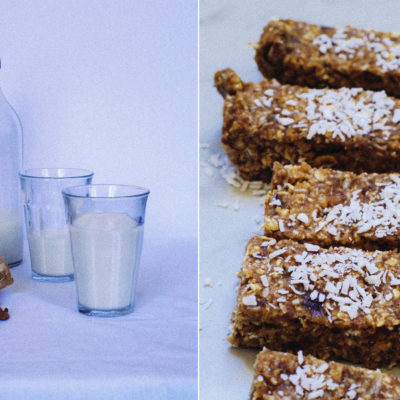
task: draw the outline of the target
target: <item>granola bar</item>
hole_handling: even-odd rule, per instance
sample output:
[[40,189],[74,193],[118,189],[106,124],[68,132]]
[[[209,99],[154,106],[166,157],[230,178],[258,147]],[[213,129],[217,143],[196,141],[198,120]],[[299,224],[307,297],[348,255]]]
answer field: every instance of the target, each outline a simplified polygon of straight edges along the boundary
[[301,242],[310,242],[325,247],[337,245],[367,249],[398,249],[400,242],[400,175],[396,173],[388,174],[369,174],[365,173],[357,175],[353,173],[321,168],[312,168],[305,163],[298,165],[289,165],[283,166],[276,162],[270,191],[267,194],[265,202],[265,218],[264,222],[265,234],[280,239],[291,239]]
[[12,284],[13,282],[13,278],[11,274],[7,264],[4,259],[0,255],[0,289]]
[[400,171],[400,100],[388,96],[383,92],[367,91],[355,88],[327,89],[312,89],[305,87],[279,84],[276,80],[262,80],[259,84],[243,82],[232,69],[226,69],[215,73],[215,86],[225,98],[223,114],[222,144],[232,163],[245,179],[270,181],[272,165],[276,161],[286,164],[294,164],[304,161],[315,167],[326,167],[357,172],[381,172]]
[[391,367],[400,361],[400,254],[393,251],[378,251],[372,252],[341,247],[325,249],[310,243],[301,244],[291,240],[282,240],[277,242],[274,238],[258,236],[248,242],[245,258],[239,276],[241,280],[238,291],[237,304],[232,317],[232,333],[228,339],[234,346],[257,347],[267,347],[273,350],[293,352],[300,350],[323,359],[343,359],[372,368],[384,366]]
[[327,362],[308,355],[304,357],[301,351],[296,355],[272,351],[265,349],[258,354],[255,367],[256,371],[251,390],[250,400],[304,399],[337,400],[345,399],[350,400],[361,400],[396,399],[400,398],[400,379],[394,376],[377,371],[343,364],[335,362]]
[[3,308],[5,309],[0,308],[0,320],[5,320],[9,319],[10,316],[9,315],[8,308]]
[[[10,285],[14,282],[7,263],[5,261],[1,255],[0,258],[0,289]],[[4,308],[4,309],[0,307],[0,320],[7,320],[9,317],[9,313],[7,308]]]
[[328,87],[360,87],[373,90],[385,90],[389,95],[400,96],[400,34],[379,32],[374,30],[358,29],[348,25],[342,28],[327,27],[290,20],[273,20],[265,27],[259,42],[253,45],[256,50],[255,60],[262,74],[268,78],[276,78],[283,83],[290,83],[319,88]]

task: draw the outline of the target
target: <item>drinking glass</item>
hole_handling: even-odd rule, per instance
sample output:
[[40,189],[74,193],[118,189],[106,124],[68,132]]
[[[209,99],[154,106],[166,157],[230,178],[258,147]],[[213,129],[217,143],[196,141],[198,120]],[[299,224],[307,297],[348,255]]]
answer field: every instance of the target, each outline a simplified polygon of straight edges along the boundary
[[149,190],[141,187],[124,185],[91,185],[66,188],[63,191],[66,212],[71,238],[73,262],[77,289],[78,309],[82,313],[93,316],[112,317],[127,314],[133,311],[136,281],[143,241],[143,231],[145,219],[145,211]]
[[31,259],[32,277],[37,280],[57,282],[73,280],[73,268],[70,241],[68,229],[65,219],[65,211],[61,192],[63,188],[74,185],[90,184],[94,173],[87,170],[71,168],[45,168],[25,170],[19,173],[24,201],[25,217],[28,240]]

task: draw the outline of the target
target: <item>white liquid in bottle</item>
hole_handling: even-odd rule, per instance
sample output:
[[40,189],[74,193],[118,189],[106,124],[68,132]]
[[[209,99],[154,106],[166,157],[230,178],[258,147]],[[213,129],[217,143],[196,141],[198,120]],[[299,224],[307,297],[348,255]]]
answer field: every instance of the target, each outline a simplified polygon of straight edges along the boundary
[[0,254],[8,264],[13,264],[21,261],[23,257],[22,223],[22,219],[20,213],[16,210],[10,210],[0,209]]

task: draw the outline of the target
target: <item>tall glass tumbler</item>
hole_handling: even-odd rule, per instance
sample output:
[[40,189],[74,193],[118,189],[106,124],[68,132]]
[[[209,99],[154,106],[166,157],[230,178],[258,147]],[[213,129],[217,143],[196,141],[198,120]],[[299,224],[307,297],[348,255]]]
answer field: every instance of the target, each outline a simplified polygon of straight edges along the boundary
[[63,188],[75,185],[90,184],[94,173],[87,170],[71,168],[66,169],[58,168],[50,169],[31,169],[19,172],[24,201],[25,217],[28,240],[31,259],[32,277],[37,280],[58,282],[73,280],[73,266],[69,233],[65,218],[65,209],[61,192]]
[[111,317],[128,314],[133,311],[136,281],[142,247],[146,204],[149,193],[148,189],[136,186],[118,185],[91,185],[63,189],[63,194],[71,237],[74,270],[77,289],[78,308],[80,312],[93,316]]

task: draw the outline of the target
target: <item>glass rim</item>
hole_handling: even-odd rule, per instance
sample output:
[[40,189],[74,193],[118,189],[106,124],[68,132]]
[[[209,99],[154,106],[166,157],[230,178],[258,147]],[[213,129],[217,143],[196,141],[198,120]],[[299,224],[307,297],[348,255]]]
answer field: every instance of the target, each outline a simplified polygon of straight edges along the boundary
[[[18,173],[20,178],[42,179],[57,180],[77,178],[84,178],[93,177],[94,172],[86,169],[74,168],[34,168],[23,170]],[[50,173],[58,171],[63,171],[67,174],[64,176],[47,176],[43,175],[44,171],[50,172]]]
[[[144,187],[134,185],[118,184],[90,184],[88,185],[82,185],[72,186],[62,189],[63,196],[76,198],[89,199],[109,199],[134,198],[146,197],[150,194],[150,190]],[[111,195],[89,195],[88,191],[92,188],[108,188],[124,189],[127,190],[136,191],[136,193],[132,193]],[[72,193],[77,190],[88,189],[84,194]]]

